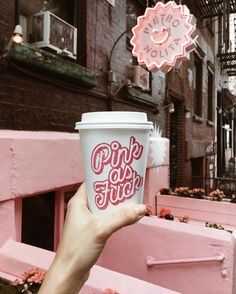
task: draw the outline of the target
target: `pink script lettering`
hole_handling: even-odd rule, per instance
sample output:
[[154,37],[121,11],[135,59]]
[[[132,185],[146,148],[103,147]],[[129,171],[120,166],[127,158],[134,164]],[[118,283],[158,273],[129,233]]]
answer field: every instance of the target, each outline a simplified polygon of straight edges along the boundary
[[131,199],[135,194],[143,185],[143,177],[138,174],[131,165],[134,160],[138,160],[142,156],[143,150],[143,146],[137,142],[137,140],[132,136],[130,140],[128,148],[121,145],[118,141],[114,141],[110,144],[102,143],[96,146],[92,152],[91,161],[91,167],[95,174],[100,175],[104,170],[105,166],[109,166],[108,178],[103,181],[95,181],[93,187],[96,193],[95,202],[98,208],[102,210],[106,209],[109,204],[116,205],[123,202],[128,199]]

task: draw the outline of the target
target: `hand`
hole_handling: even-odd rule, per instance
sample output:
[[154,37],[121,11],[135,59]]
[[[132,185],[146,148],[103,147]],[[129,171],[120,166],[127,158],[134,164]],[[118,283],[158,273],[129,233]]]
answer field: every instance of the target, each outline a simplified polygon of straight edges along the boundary
[[86,189],[85,184],[82,184],[78,191],[69,202],[67,214],[65,222],[63,234],[54,260],[47,273],[44,281],[38,293],[39,294],[73,294],[78,292],[88,278],[90,269],[95,264],[103,249],[107,240],[112,234],[114,232],[123,227],[134,223],[142,218],[146,213],[146,206],[142,204],[123,206],[116,211],[108,215],[100,217],[94,216],[88,209]]

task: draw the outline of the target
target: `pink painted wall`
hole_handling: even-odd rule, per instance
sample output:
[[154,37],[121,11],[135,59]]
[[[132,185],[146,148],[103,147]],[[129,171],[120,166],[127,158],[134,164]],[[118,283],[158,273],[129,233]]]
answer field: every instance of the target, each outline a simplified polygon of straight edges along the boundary
[[[0,130],[0,143],[1,147],[0,154],[0,201],[22,196],[35,194],[43,191],[60,189],[62,187],[82,182],[84,179],[84,175],[80,150],[79,138],[78,134],[51,132],[37,132],[15,131],[8,131]],[[154,169],[158,167],[158,173],[161,181],[166,184],[166,172],[162,175],[160,169],[168,167],[168,139],[164,138],[158,138],[158,141],[153,139],[150,142],[149,155],[147,167]],[[151,195],[146,195],[148,199],[154,198],[155,194]],[[155,157],[155,151],[157,147],[157,154],[162,154]],[[147,192],[151,192],[150,188]]]
[[[234,294],[233,289],[233,280],[235,273],[235,263],[234,259],[235,239],[230,233],[203,227],[179,223],[160,219],[156,217],[144,217],[139,223],[121,230],[113,235],[106,246],[102,255],[98,262],[99,265],[152,283],[178,291],[184,294],[198,294],[202,293],[213,294]],[[212,262],[204,263],[169,265],[156,266],[149,268],[145,263],[146,256],[150,256],[159,261],[164,260],[194,258],[215,256],[221,253],[225,254],[226,258],[223,263]],[[224,268],[228,273],[228,277],[222,277]]]
[[[51,190],[60,192],[67,186],[75,185],[84,181],[84,175],[80,150],[79,135],[75,133],[40,132],[12,131],[0,130],[0,137],[0,227],[2,230],[0,236],[0,245],[10,237],[16,240],[20,240],[21,224],[21,203],[20,198],[29,195],[33,195]],[[147,178],[145,182],[145,203],[151,203],[155,208],[155,198],[156,192],[159,187],[157,183],[166,182],[168,165],[168,140],[164,138],[158,138],[162,150],[159,155],[155,157],[155,150],[158,148],[157,139],[153,139],[150,144],[147,173]],[[63,215],[61,215],[57,222],[59,232],[62,228]],[[154,180],[157,174],[159,175],[159,181]],[[57,244],[59,236],[56,235],[56,242]],[[63,210],[64,206],[57,209]]]
[[15,212],[15,202],[11,200],[9,201],[0,202],[0,246],[7,240],[10,238],[14,237],[16,240],[16,231]]
[[0,143],[1,147],[0,154],[0,182],[1,186],[0,191],[0,201],[2,201],[17,197],[33,194],[49,190],[55,190],[59,188],[77,183],[82,182],[84,178],[83,169],[81,166],[81,159],[79,139],[78,134],[42,132],[8,131],[0,131]]

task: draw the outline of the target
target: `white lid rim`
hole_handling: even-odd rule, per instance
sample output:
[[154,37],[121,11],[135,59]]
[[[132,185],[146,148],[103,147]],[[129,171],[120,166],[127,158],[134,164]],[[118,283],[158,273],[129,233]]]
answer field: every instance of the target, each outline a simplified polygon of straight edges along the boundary
[[118,123],[120,124],[103,123],[105,124],[76,124],[75,129],[79,130],[92,129],[134,129],[151,130],[153,129],[153,125],[152,123],[142,124],[124,124]]

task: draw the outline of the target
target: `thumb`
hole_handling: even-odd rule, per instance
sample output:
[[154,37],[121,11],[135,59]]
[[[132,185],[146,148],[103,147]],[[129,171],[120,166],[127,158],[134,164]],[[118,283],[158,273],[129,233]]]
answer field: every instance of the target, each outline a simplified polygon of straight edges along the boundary
[[111,234],[120,229],[123,227],[133,224],[142,218],[147,212],[146,205],[142,204],[138,204],[134,205],[124,206],[118,209],[114,212],[108,215],[101,217],[99,220],[101,228],[103,228],[103,236],[105,236],[108,238]]

